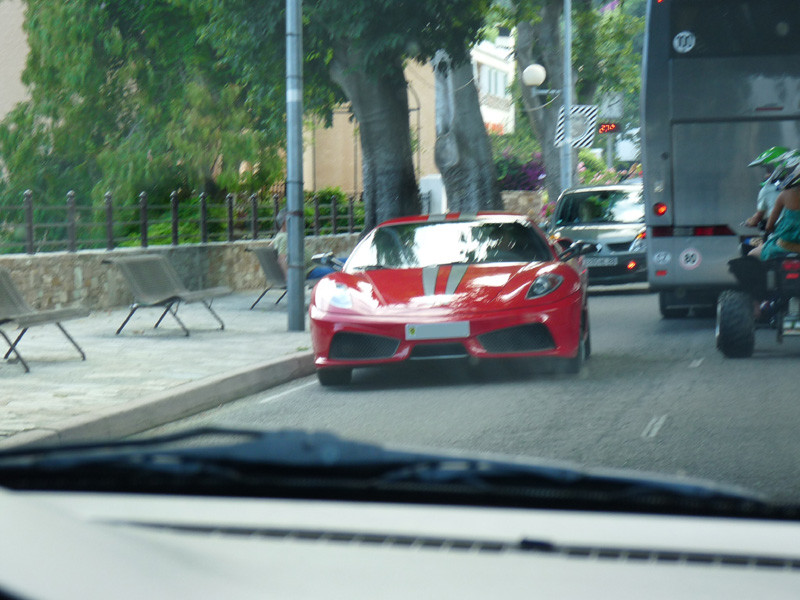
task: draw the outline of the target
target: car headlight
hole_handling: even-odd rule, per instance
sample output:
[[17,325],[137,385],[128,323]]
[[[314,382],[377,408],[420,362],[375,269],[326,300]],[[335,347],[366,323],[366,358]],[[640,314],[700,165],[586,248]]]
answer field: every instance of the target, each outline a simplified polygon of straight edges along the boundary
[[330,303],[331,307],[346,309],[352,308],[353,304],[350,288],[344,284],[336,283],[336,287],[330,299]]
[[630,252],[644,252],[646,249],[646,231],[641,231],[635,238],[632,242],[628,250]]
[[538,275],[531,285],[526,295],[526,299],[530,299],[539,298],[548,294],[558,288],[563,281],[563,277],[559,275],[550,273]]

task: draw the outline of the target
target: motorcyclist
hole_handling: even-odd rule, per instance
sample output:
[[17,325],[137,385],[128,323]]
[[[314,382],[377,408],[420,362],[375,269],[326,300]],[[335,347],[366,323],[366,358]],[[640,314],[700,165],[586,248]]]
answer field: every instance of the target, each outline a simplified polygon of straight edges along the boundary
[[791,187],[783,189],[777,198],[775,206],[768,219],[765,231],[771,235],[763,245],[753,251],[758,251],[757,256],[763,260],[779,257],[784,254],[800,252],[800,187]]
[[[773,172],[767,181],[767,185],[773,184],[779,191],[773,208],[769,215],[766,226],[766,232],[769,236],[763,244],[748,253],[763,260],[767,260],[792,252],[800,252],[800,186],[800,152],[796,150],[788,150],[771,160],[776,164]],[[776,149],[774,148],[762,153],[759,158],[769,153],[774,154]]]
[[780,191],[776,183],[770,181],[772,175],[774,171],[774,165],[770,164],[765,164],[765,177],[757,198],[756,212],[744,222],[748,227],[757,227],[763,221],[769,218]]

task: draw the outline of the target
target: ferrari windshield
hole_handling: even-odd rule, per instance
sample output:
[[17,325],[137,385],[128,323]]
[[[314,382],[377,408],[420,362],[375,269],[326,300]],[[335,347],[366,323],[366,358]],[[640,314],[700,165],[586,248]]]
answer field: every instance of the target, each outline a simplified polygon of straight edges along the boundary
[[466,264],[504,262],[528,262],[552,260],[553,256],[544,240],[531,226],[519,221],[479,221],[420,222],[391,225],[378,228],[355,249],[346,265],[345,271],[381,268],[394,269],[407,269],[438,265],[462,263]]

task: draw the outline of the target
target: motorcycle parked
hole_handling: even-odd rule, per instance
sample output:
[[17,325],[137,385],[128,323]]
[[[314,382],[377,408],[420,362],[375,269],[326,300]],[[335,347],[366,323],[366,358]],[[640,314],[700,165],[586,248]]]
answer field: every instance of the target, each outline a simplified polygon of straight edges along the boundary
[[336,271],[341,271],[346,261],[346,257],[337,257],[331,252],[323,253],[312,255],[312,262],[318,265],[328,267]]

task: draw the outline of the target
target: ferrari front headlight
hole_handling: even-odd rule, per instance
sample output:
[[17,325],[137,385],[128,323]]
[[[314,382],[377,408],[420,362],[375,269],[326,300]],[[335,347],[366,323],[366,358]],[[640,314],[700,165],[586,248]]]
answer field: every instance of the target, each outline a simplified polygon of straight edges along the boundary
[[336,287],[330,299],[330,306],[343,309],[348,309],[352,308],[353,304],[350,288],[344,284],[336,283]]
[[550,293],[559,287],[563,281],[563,277],[559,275],[551,273],[546,273],[536,277],[536,278],[531,285],[526,295],[526,299],[530,299],[539,298]]

